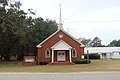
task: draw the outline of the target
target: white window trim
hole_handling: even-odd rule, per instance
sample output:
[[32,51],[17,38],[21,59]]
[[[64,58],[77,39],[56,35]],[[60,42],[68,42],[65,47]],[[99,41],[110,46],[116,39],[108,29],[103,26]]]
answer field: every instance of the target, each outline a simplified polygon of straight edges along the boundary
[[[48,47],[45,51],[45,58],[50,58],[50,49]],[[49,52],[49,56],[47,56],[47,49]]]
[[[72,58],[76,58],[77,56],[77,52],[75,48],[73,48],[72,51]],[[73,50],[75,50],[75,56],[73,56]]]

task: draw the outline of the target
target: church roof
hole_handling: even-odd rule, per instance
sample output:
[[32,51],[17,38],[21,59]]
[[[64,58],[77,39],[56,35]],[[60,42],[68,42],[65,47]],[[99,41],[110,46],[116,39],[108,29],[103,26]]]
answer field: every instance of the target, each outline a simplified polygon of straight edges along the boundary
[[84,45],[72,36],[67,32],[62,29],[59,29],[50,36],[44,40],[39,44],[35,47],[43,47],[41,45],[53,36],[60,31],[64,32],[66,34],[70,37],[75,41],[79,43],[80,45],[80,47],[86,47]]

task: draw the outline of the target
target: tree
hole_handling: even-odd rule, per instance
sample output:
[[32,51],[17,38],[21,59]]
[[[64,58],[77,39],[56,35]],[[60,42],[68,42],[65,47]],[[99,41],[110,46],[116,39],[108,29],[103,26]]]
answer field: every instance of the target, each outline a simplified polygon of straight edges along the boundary
[[90,42],[90,45],[93,47],[103,47],[103,44],[102,46],[100,38],[96,37]]
[[[57,30],[57,23],[54,21],[48,19],[44,20],[44,19],[40,17],[38,18],[32,18],[30,15],[28,18],[27,13],[20,9],[21,4],[22,5],[19,1],[17,2],[12,3],[7,0],[0,0],[0,55],[4,56],[5,60],[9,60],[9,55],[14,53],[17,54],[22,57],[24,55],[29,55],[31,53],[37,53],[36,46],[38,44]],[[33,9],[27,9],[31,12],[29,13],[36,14],[31,10]]]
[[32,45],[32,49],[34,49],[34,53],[37,53],[36,49],[36,45],[37,45],[41,42],[52,34],[58,29],[57,24],[56,22],[48,19],[44,20],[43,18],[39,17],[34,19],[33,18],[33,23],[34,25],[30,27],[31,31],[32,31],[31,34],[32,40],[31,38]]
[[107,45],[110,47],[120,47],[120,39],[118,40],[114,40],[111,42],[109,42],[111,43]]
[[79,41],[85,45],[87,47],[105,47],[105,45],[102,45],[101,42],[100,38],[96,37],[92,40],[91,39],[79,38]]
[[91,41],[91,39],[82,38],[78,38],[80,39],[78,40],[86,46],[88,46]]
[[8,60],[9,60],[9,54],[15,51],[14,47],[19,43],[20,35],[20,31],[21,33],[20,29],[23,27],[23,23],[26,17],[26,13],[22,10],[20,10],[21,3],[19,1],[14,3],[10,3],[9,0],[1,0],[0,3],[0,54],[4,54],[5,59]]
[[[20,31],[22,31],[20,35],[21,35],[20,39],[19,39],[20,41],[18,46],[17,47],[17,52],[18,52],[20,57],[22,57],[24,55],[37,55],[37,51],[36,46],[37,45],[46,38],[48,37],[57,30],[57,23],[54,21],[48,19],[44,20],[44,19],[40,17],[36,18],[33,19],[32,17],[28,17],[24,22],[24,26],[25,24],[24,28],[21,29],[24,29]],[[28,27],[25,27],[26,26]]]

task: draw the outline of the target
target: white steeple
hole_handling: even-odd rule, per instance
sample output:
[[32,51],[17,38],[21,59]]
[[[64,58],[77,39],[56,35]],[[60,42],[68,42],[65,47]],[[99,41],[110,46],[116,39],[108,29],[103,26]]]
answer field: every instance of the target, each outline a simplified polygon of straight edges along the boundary
[[59,30],[64,28],[63,27],[63,26],[61,13],[61,4],[59,4],[60,6],[60,15],[59,19],[58,28]]

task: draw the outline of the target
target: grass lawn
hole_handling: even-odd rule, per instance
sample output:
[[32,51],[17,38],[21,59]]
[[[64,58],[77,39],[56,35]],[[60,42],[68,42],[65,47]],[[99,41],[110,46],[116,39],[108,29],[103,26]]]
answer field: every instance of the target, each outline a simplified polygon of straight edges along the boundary
[[103,71],[107,72],[112,71],[120,71],[120,59],[118,60],[91,60],[91,64],[84,64],[68,65],[46,65],[30,66],[23,66],[22,67],[21,62],[1,62],[0,60],[0,72],[90,72]]

